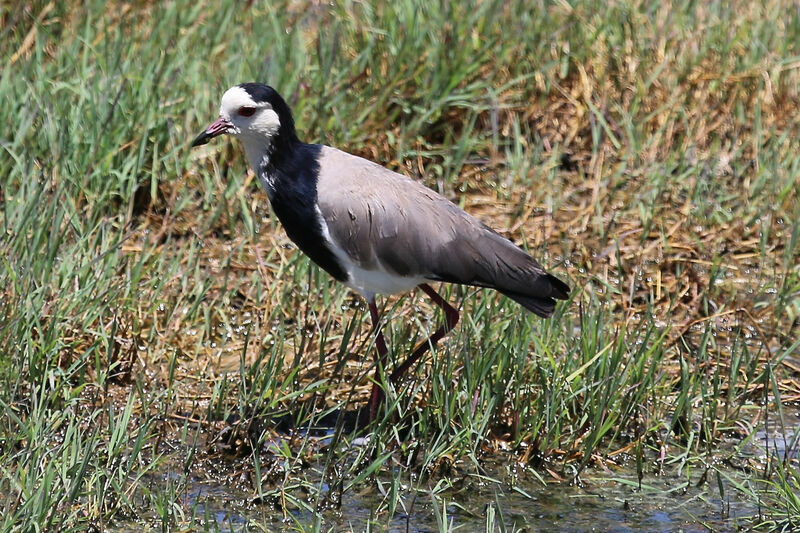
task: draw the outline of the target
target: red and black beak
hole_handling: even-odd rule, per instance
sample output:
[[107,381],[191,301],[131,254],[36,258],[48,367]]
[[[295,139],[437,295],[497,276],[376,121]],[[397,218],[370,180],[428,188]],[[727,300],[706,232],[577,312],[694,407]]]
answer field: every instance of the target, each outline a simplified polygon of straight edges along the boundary
[[232,122],[222,117],[220,117],[207,127],[206,130],[196,137],[190,146],[194,147],[206,144],[213,138],[226,133],[233,128]]

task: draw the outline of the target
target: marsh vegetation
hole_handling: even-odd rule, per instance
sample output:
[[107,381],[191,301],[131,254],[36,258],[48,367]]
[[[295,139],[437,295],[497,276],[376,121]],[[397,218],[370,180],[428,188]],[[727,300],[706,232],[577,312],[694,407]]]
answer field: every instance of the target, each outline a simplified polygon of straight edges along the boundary
[[[90,2],[13,2],[0,5],[0,381],[0,521],[4,530],[207,529],[441,529],[467,524],[503,531],[540,525],[509,497],[544,501],[568,490],[577,506],[605,493],[625,526],[631,503],[701,501],[708,515],[675,517],[681,527],[792,529],[800,519],[795,405],[800,398],[800,149],[800,9],[790,1],[692,2],[484,1],[435,4],[405,0],[383,3],[144,1],[113,4]],[[302,140],[334,145],[421,180],[516,242],[573,287],[572,298],[544,322],[490,290],[444,289],[464,313],[458,326],[389,398],[370,433],[347,431],[345,413],[368,401],[373,345],[365,304],[298,253],[280,227],[233,140],[190,151],[191,138],[215,115],[220,94],[230,85],[255,79],[275,86],[291,104]],[[405,354],[442,319],[418,294],[384,300],[390,353]],[[559,527],[581,529],[567,517]]]

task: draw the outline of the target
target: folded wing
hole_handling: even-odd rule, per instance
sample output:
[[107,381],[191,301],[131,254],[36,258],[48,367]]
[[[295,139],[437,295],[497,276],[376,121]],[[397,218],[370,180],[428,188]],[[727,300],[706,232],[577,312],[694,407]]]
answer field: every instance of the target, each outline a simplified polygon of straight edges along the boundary
[[410,179],[366,160],[325,146],[321,153],[320,167],[324,169],[317,184],[318,203],[332,240],[362,269],[387,271],[400,276],[419,277],[434,281],[441,281],[496,289],[538,315],[545,317],[552,315],[556,299],[567,299],[569,291],[568,286],[547,272],[527,253],[437,193]]

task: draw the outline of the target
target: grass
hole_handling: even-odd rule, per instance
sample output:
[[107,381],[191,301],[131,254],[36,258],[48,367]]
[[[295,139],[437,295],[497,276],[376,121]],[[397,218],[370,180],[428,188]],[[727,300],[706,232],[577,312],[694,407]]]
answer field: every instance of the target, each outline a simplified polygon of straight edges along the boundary
[[[125,4],[33,2],[0,6],[0,123],[0,410],[0,502],[3,530],[101,530],[132,522],[152,529],[241,527],[192,495],[198,482],[210,480],[241,496],[234,506],[252,517],[249,528],[329,529],[342,520],[318,511],[341,508],[363,490],[379,494],[358,529],[387,527],[404,516],[428,515],[441,531],[452,526],[461,482],[473,475],[488,477],[487,460],[519,466],[538,484],[578,482],[602,469],[635,468],[640,483],[672,467],[687,488],[701,483],[710,499],[734,492],[757,508],[748,525],[788,530],[798,521],[796,457],[762,447],[755,432],[774,423],[792,440],[791,407],[798,399],[798,324],[800,320],[799,127],[800,12],[790,2],[642,2],[468,2],[440,6],[406,0],[384,4],[179,2]],[[445,292],[464,311],[458,327],[389,399],[368,440],[346,431],[337,410],[365,404],[374,348],[363,303],[298,254],[277,224],[236,143],[223,141],[192,153],[187,144],[214,116],[223,89],[250,79],[268,82],[287,97],[304,140],[336,145],[426,182],[530,251],[573,287],[573,296],[549,321],[539,321],[495,293],[455,287]],[[406,354],[441,319],[418,294],[384,300],[391,354]],[[492,499],[479,522],[490,528],[523,527]],[[313,430],[318,424],[336,429],[323,440]],[[735,462],[746,474],[742,480],[725,469]]]

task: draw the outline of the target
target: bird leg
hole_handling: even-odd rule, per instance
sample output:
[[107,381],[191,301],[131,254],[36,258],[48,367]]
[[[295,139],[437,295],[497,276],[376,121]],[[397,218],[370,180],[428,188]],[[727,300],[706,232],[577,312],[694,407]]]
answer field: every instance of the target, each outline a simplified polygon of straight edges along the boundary
[[369,417],[370,421],[375,419],[377,415],[377,411],[383,396],[383,391],[377,380],[379,378],[380,368],[384,367],[386,362],[386,356],[388,351],[382,331],[379,325],[380,319],[374,296],[368,302],[372,325],[372,332],[377,332],[376,341],[377,355],[375,359],[376,365],[376,379],[373,383],[370,397],[369,410]]
[[418,286],[445,312],[445,322],[426,340],[419,344],[408,358],[398,367],[394,371],[390,377],[391,383],[396,383],[418,359],[455,327],[459,319],[459,312],[446,301],[433,289],[428,285],[423,283]]
[[[445,335],[454,328],[459,319],[459,313],[433,289],[428,285],[423,283],[418,286],[445,312],[445,322],[427,339],[418,345],[412,353],[390,376],[390,381],[395,384],[408,370],[423,355]],[[386,357],[388,350],[381,330],[379,326],[379,316],[374,297],[368,302],[372,323],[372,332],[377,331],[376,342],[377,353],[376,362],[376,375],[381,367],[385,367]],[[370,421],[376,419],[378,408],[383,398],[383,390],[377,379],[373,383],[369,405]]]

